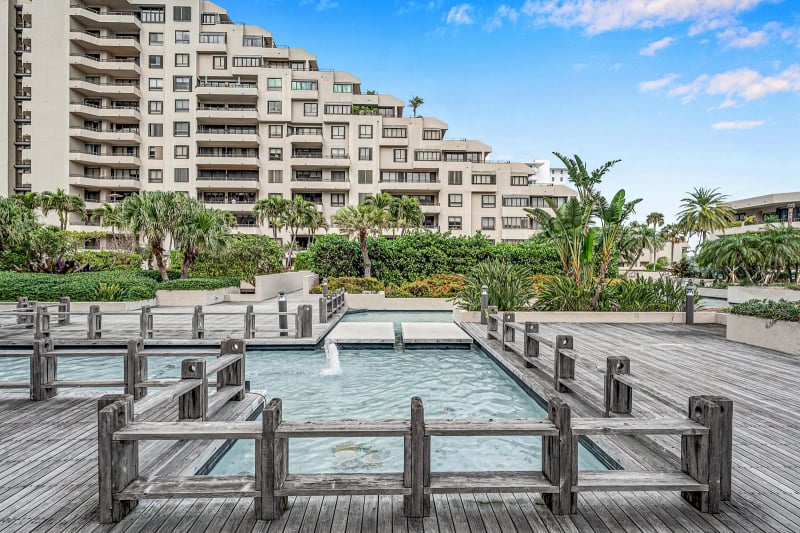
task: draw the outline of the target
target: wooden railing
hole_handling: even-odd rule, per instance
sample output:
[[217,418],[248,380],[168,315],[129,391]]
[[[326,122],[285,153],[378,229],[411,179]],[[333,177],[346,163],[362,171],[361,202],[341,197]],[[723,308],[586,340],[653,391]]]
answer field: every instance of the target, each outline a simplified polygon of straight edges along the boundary
[[[32,301],[27,298],[21,297],[17,301],[16,309],[0,311],[0,318],[12,318],[12,323],[0,323],[0,329],[34,329],[34,338],[42,338],[48,335],[51,324],[50,319],[53,315],[56,320],[55,325],[61,326],[70,324],[70,310],[71,302],[69,297],[61,298],[59,302],[44,302]],[[57,312],[50,312],[50,307],[57,307]]]
[[[540,332],[539,324],[535,322],[515,323],[515,313],[509,312],[499,313],[496,307],[489,307],[487,315],[487,337],[498,341],[504,351],[510,351],[519,355],[523,360],[527,368],[536,368],[552,376],[554,390],[558,392],[586,392],[586,386],[575,379],[575,369],[581,367],[590,372],[604,372],[603,410],[605,418],[613,414],[630,415],[632,411],[633,390],[638,389],[644,391],[648,388],[645,380],[631,373],[630,359],[625,356],[607,356],[605,367],[595,366],[588,357],[583,356],[574,349],[574,338],[570,335],[556,335],[554,339],[545,338]],[[552,364],[540,355],[542,345],[552,349],[554,354]],[[515,343],[521,339],[521,347]]]
[[[725,398],[694,397],[689,400],[689,417],[685,419],[639,419],[571,418],[570,406],[559,397],[549,400],[547,419],[481,420],[425,419],[422,399],[412,397],[410,419],[283,421],[282,400],[273,398],[265,408],[261,422],[134,422],[133,397],[109,396],[98,402],[100,513],[101,523],[119,522],[143,498],[253,498],[257,520],[277,520],[286,509],[288,496],[403,495],[406,517],[422,517],[430,514],[430,494],[538,492],[555,515],[576,513],[578,492],[680,491],[683,497],[702,512],[719,513],[720,501],[730,499],[731,402]],[[250,439],[255,441],[255,476],[196,476],[138,479],[138,441],[152,440],[216,440],[220,439]],[[403,437],[404,444],[403,472],[387,473],[291,474],[288,467],[289,441],[295,438]],[[505,436],[537,436],[542,438],[542,466],[541,471],[431,472],[431,441],[432,437]],[[578,471],[577,437],[585,435],[641,435],[648,434],[681,436],[681,471],[664,472],[620,471]]]
[[[245,348],[243,339],[226,339],[220,343],[220,348],[200,350],[192,349],[174,349],[145,346],[143,338],[128,340],[127,348],[113,349],[84,348],[78,349],[54,349],[52,339],[44,338],[34,341],[32,350],[0,350],[0,358],[28,358],[30,362],[30,376],[28,381],[0,381],[0,389],[29,389],[31,401],[44,401],[56,396],[59,388],[119,388],[138,401],[148,395],[148,388],[164,388],[157,393],[151,394],[138,410],[145,411],[168,397],[175,398],[195,389],[201,374],[216,375],[216,380],[210,383],[206,378],[206,386],[193,394],[208,399],[207,386],[216,387],[215,398],[207,410],[214,412],[230,397],[243,398]],[[67,357],[122,357],[123,379],[69,380],[58,379],[58,359]],[[180,379],[169,379],[153,380],[148,377],[148,357],[187,357],[182,363]],[[209,363],[199,356],[214,356],[218,358]],[[239,392],[232,391],[231,386],[239,387]]]
[[329,292],[327,279],[323,279],[321,286],[322,288],[322,295],[319,299],[319,319],[320,323],[327,323],[337,313],[345,307],[345,292],[344,288],[340,288],[333,291]]

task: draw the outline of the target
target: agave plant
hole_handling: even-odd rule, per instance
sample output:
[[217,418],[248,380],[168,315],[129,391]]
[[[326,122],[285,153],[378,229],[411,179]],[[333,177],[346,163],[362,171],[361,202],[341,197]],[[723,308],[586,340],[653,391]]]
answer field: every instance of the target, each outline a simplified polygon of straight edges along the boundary
[[121,285],[114,283],[99,283],[95,289],[95,300],[98,301],[114,302],[123,300],[126,294],[126,290]]
[[488,286],[489,306],[495,306],[504,311],[514,311],[530,309],[536,293],[531,280],[531,273],[527,268],[497,260],[491,260],[476,265],[464,278],[465,286],[454,300],[456,304],[470,311],[480,310],[482,285]]

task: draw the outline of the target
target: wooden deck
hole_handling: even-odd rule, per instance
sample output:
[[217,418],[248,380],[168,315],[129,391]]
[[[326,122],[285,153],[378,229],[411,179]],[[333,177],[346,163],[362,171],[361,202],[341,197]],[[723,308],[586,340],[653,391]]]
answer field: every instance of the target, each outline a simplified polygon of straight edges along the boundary
[[[740,532],[800,531],[800,393],[800,359],[726,341],[722,326],[551,324],[542,326],[542,335],[573,334],[577,351],[599,366],[608,355],[625,355],[631,358],[632,373],[651,384],[647,392],[634,391],[633,416],[684,416],[688,397],[697,394],[723,394],[734,400],[733,497],[717,516],[698,513],[675,493],[579,493],[579,513],[565,518],[551,515],[538,494],[434,495],[431,517],[407,520],[403,515],[401,497],[350,496],[334,498],[298,497],[290,500],[291,509],[275,522],[255,522],[251,499],[143,501],[133,513],[116,526],[102,526],[97,523],[96,416],[94,401],[85,392],[63,393],[48,402],[32,403],[20,395],[0,394],[0,532],[21,531],[327,531],[440,531],[689,532],[701,531]],[[593,440],[624,467],[640,469],[676,468],[678,440],[660,436],[647,439],[597,437]],[[516,354],[497,351],[498,342],[485,340],[485,328],[472,324],[465,328],[519,380],[545,397],[552,396],[552,379],[534,370],[525,369]],[[574,416],[598,416],[602,409],[602,374],[588,365],[579,365],[575,376],[582,389],[562,395],[572,406]],[[552,359],[551,350],[543,349],[542,358]],[[665,451],[673,454],[660,460]]]

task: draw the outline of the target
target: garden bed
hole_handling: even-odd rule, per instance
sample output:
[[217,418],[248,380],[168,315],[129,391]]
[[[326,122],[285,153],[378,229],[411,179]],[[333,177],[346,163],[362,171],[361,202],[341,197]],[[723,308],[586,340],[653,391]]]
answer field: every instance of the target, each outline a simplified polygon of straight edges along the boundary
[[732,314],[727,316],[727,325],[726,338],[729,340],[769,349],[793,355],[800,355],[800,323],[789,321],[778,321],[764,318]]
[[795,290],[790,288],[778,287],[772,287],[744,286],[732,285],[727,288],[727,299],[730,304],[744,303],[753,300],[764,300],[777,301],[781,300],[792,301],[800,301],[800,290]]
[[377,311],[449,311],[453,309],[453,302],[445,298],[431,298],[427,297],[411,298],[387,298],[384,291],[371,294],[353,294],[347,293],[344,298],[349,309]]
[[[577,312],[523,311],[515,313],[515,322],[564,323],[622,323],[641,324],[645,323],[660,324],[685,324],[685,313],[681,312]],[[454,309],[454,322],[480,322],[480,311],[465,311],[461,309]],[[717,312],[694,312],[694,324],[710,324],[721,323]]]

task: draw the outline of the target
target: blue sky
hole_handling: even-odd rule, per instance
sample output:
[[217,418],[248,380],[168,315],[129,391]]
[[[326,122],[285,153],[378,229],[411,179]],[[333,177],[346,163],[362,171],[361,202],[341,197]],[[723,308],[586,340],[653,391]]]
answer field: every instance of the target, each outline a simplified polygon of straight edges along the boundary
[[642,197],[638,219],[657,209],[671,221],[685,192],[696,186],[720,187],[731,199],[800,189],[800,0],[537,0],[502,2],[423,0],[218,0],[236,21],[261,25],[273,33],[278,43],[306,49],[318,57],[320,67],[347,71],[361,78],[362,88],[393,94],[405,100],[416,94],[426,99],[419,113],[437,117],[450,124],[449,137],[479,138],[494,147],[493,158],[526,161],[552,157],[551,151],[581,155],[593,168],[610,159],[623,159],[607,178],[602,189],[610,194],[623,187],[630,197]]

